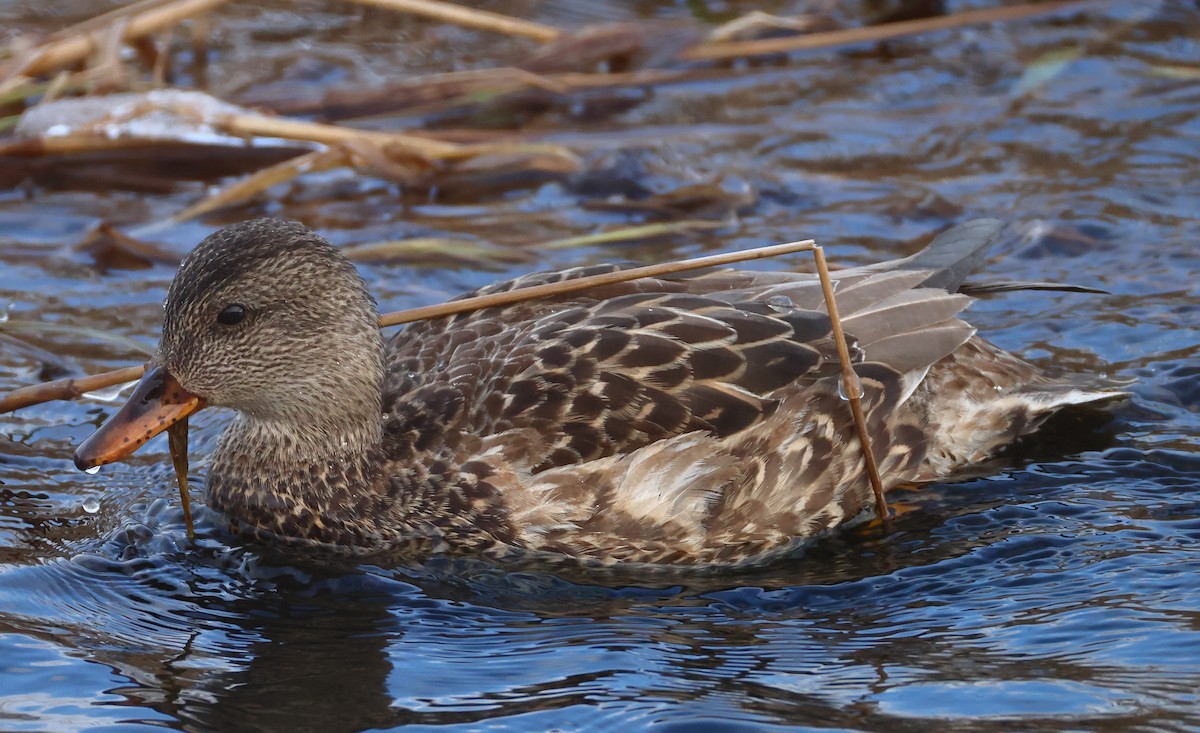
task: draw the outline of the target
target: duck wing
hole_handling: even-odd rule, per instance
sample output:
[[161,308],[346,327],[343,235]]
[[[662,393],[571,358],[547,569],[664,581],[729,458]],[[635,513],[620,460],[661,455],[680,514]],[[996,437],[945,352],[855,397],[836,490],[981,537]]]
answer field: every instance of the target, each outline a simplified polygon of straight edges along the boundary
[[[526,460],[534,472],[630,452],[659,440],[696,431],[720,437],[736,434],[773,415],[783,397],[836,372],[836,353],[819,284],[812,274],[715,270],[599,287],[575,294],[414,324],[392,339],[385,356],[389,371],[384,404],[396,442],[430,446],[468,434],[480,436],[530,428],[545,438]],[[901,396],[907,398],[931,365],[968,340],[974,331],[957,317],[970,298],[950,292],[985,254],[1000,229],[998,222],[986,220],[964,224],[940,235],[924,251],[897,261],[835,272],[839,310],[858,360],[882,363],[901,385]],[[476,294],[492,293],[612,271],[618,266],[608,265],[529,275],[487,287]]]
[[[416,324],[391,341],[387,359],[392,368],[385,407],[410,444],[449,456],[489,495],[501,497],[505,515],[523,547],[608,561],[738,563],[836,526],[872,505],[849,413],[838,394],[839,369],[821,289],[813,276],[793,273],[716,270],[592,289],[581,294]],[[994,221],[951,229],[911,258],[836,272],[836,298],[863,387],[871,444],[886,485],[941,476],[1026,432],[1061,405],[1112,397],[1051,383],[1033,367],[973,337],[974,329],[959,317],[972,298],[956,291],[1000,230]],[[593,274],[601,267],[523,277],[488,289],[494,291]]]
[[[784,398],[838,373],[836,351],[822,301],[814,309],[686,292],[689,280],[661,281],[658,289],[599,299],[580,297],[568,301],[426,323],[401,333],[389,346],[390,374],[385,398],[390,430],[408,443],[434,447],[446,440],[531,429],[543,440],[527,442],[530,450],[522,461],[534,472],[630,452],[667,438],[697,431],[722,438],[747,430],[773,415]],[[969,339],[974,330],[956,316],[969,303],[969,297],[917,286],[925,272],[866,274],[837,296],[846,329],[858,360],[880,363],[898,386],[900,401],[909,395],[930,366]]]
[[677,281],[662,286],[676,291],[631,293],[602,299],[578,298],[555,306],[476,315],[459,323],[427,324],[400,335],[390,346],[388,361],[392,366],[386,411],[409,424],[429,425],[431,414],[453,429],[479,436],[529,428],[544,436],[544,443],[528,460],[535,471],[625,453],[664,438],[698,430],[722,437],[745,429],[777,410],[779,390],[816,378],[832,351],[827,314],[791,309],[783,313],[683,292]]

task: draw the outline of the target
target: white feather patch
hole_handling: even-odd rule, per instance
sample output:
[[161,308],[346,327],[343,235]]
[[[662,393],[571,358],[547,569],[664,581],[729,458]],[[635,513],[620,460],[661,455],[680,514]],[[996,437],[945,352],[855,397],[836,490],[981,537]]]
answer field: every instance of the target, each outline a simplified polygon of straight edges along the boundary
[[614,478],[613,506],[631,516],[648,519],[659,524],[674,522],[689,524],[701,520],[711,505],[738,471],[737,459],[720,450],[719,441],[703,433],[694,432],[659,442],[637,450],[621,461],[623,474]]

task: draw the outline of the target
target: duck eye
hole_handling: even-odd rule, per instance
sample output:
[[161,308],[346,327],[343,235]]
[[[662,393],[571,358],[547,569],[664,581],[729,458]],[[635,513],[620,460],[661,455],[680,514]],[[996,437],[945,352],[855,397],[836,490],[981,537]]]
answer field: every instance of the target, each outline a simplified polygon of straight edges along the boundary
[[246,308],[238,304],[232,304],[225,307],[217,316],[217,322],[223,325],[230,326],[235,325],[243,320],[246,314]]

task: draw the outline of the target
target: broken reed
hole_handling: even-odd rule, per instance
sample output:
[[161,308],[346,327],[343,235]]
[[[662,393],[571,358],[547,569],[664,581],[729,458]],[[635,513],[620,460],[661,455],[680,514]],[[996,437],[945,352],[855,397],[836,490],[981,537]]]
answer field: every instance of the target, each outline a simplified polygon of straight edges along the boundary
[[[576,292],[594,287],[706,268],[812,250],[816,246],[813,240],[800,241],[658,264],[552,283],[385,314],[380,317],[380,326],[385,327],[461,314],[477,310]],[[81,378],[68,378],[17,389],[0,399],[0,414],[49,401],[73,399],[85,393],[137,380],[144,371],[144,367],[134,366]]]

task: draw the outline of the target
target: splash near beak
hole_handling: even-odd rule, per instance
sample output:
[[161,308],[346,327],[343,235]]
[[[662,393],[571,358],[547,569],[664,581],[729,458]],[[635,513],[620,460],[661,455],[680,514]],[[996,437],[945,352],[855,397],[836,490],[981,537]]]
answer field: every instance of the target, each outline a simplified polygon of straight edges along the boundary
[[126,458],[151,438],[204,407],[204,399],[184,390],[173,376],[161,366],[153,365],[148,368],[127,403],[78,448],[74,455],[75,465],[83,471]]

